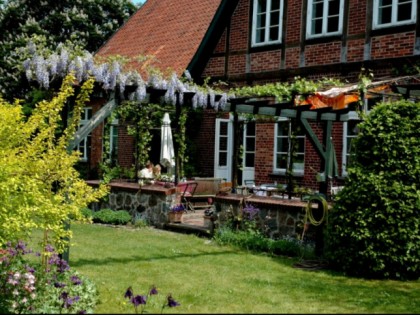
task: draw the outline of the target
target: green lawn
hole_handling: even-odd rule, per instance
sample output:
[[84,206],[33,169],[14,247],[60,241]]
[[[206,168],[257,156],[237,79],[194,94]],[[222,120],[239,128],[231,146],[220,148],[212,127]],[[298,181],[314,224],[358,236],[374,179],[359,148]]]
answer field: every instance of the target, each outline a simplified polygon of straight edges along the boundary
[[100,302],[97,307],[96,313],[116,314],[121,313],[135,313],[132,305],[127,304],[123,296],[127,287],[132,286],[134,294],[146,294],[151,285],[156,285],[160,293],[157,297],[153,295],[145,310],[149,313],[160,313],[160,308],[151,301],[162,303],[167,293],[171,293],[180,306],[169,309],[164,309],[164,313],[296,313],[390,313],[420,313],[420,281],[402,282],[369,280],[350,278],[324,270],[313,271],[294,268],[293,264],[298,258],[270,257],[265,255],[253,254],[230,247],[221,247],[208,239],[195,236],[149,228],[131,229],[92,225],[73,224],[71,227],[74,234],[70,251],[70,266],[88,277],[96,283],[100,294]]

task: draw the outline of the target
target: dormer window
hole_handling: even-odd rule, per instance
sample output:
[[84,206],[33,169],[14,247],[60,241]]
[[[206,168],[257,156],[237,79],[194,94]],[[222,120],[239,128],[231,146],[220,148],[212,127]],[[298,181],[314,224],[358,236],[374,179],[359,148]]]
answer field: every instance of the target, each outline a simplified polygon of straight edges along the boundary
[[382,28],[402,25],[411,24],[416,22],[417,0],[374,0],[373,17],[373,28],[376,29]]
[[277,44],[281,43],[282,24],[283,6],[283,0],[254,0],[253,9],[252,39],[252,45],[253,47],[273,44]]
[[315,38],[328,36],[335,35],[339,35],[342,33],[343,15],[343,0],[308,0],[307,25],[307,29],[306,38]]

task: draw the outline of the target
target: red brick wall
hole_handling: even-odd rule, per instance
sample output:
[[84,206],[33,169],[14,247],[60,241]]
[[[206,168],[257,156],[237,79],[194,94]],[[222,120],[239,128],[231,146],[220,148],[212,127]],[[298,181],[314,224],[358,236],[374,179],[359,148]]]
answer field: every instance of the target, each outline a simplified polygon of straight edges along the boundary
[[193,135],[187,135],[195,138],[195,142],[197,146],[197,152],[200,163],[198,166],[198,171],[200,176],[207,177],[213,177],[214,173],[214,161],[215,139],[215,121],[217,114],[214,110],[206,109],[204,112],[203,119],[200,126],[197,126],[199,131]]
[[274,139],[274,124],[269,122],[265,123],[256,123],[256,142],[255,161],[255,165],[254,169],[255,173],[255,182],[258,184],[270,182],[269,177],[273,170],[273,161]]
[[287,13],[282,16],[287,17],[286,30],[286,37],[285,39],[288,44],[299,44],[301,36],[301,27],[302,5],[303,0],[288,0],[288,6]]
[[229,42],[229,47],[232,52],[241,51],[245,53],[248,47],[249,31],[249,21],[252,19],[249,15],[249,4],[253,1],[240,1],[232,17],[231,22],[231,26]]
[[215,49],[214,53],[224,53],[226,50],[227,30],[225,30],[222,35]]
[[[134,156],[135,142],[133,137],[127,134],[126,126],[120,126],[118,132],[118,162],[120,166],[124,167],[129,168],[133,166],[135,162]],[[102,161],[103,141],[104,123],[102,123],[92,131],[91,144],[91,149],[89,161],[89,167],[92,174],[97,174],[99,170],[99,165]],[[106,100],[102,98],[96,98],[91,101],[89,105],[92,107],[92,114],[95,114],[106,102]]]
[[349,3],[349,7],[348,30],[348,35],[356,35],[365,34],[366,26],[366,19],[367,0],[350,0]]
[[244,74],[246,71],[246,56],[244,55],[233,55],[229,57],[229,75],[233,75]]
[[285,68],[298,68],[299,66],[300,52],[300,48],[298,47],[293,47],[295,48],[290,48],[286,49],[285,64]]
[[222,76],[225,74],[225,58],[224,56],[222,57],[215,57],[211,58],[208,63],[206,68],[203,73],[204,78],[205,77],[209,77]]
[[305,47],[305,65],[307,66],[324,65],[336,63],[340,63],[341,46],[341,42],[334,42],[326,43],[310,45]]
[[276,70],[280,69],[281,55],[281,51],[277,50],[272,51],[255,53],[251,55],[251,72],[258,72],[265,71]]
[[134,166],[135,162],[135,142],[134,138],[127,133],[127,127],[124,125],[118,127],[118,162],[121,167],[128,168]]
[[[256,123],[256,136],[257,142],[256,147],[255,176],[255,180],[257,184],[277,181],[279,183],[286,183],[286,177],[283,175],[277,175],[273,174],[274,156],[274,123]],[[303,178],[297,177],[295,179],[296,183],[315,190],[319,190],[319,184],[316,179],[316,174],[324,170],[324,166],[320,155],[313,145],[309,137],[307,135],[305,145],[305,166]],[[342,147],[342,123],[334,122],[332,130],[333,143],[336,153],[339,170],[339,175],[341,175]],[[311,122],[310,125],[319,142],[323,145],[325,144],[324,134],[325,122]],[[333,182],[338,183],[339,179]]]
[[364,57],[364,48],[365,40],[363,39],[356,39],[354,40],[349,40],[348,42],[349,44],[347,50],[347,61],[349,62],[353,62],[362,61]]
[[374,59],[389,58],[405,56],[409,56],[413,54],[413,49],[415,42],[415,32],[406,32],[408,33],[391,34],[389,35],[379,36],[372,38],[371,53],[372,58]]
[[[372,37],[368,41],[371,47],[369,61],[379,59],[412,56],[415,43],[415,31],[394,34],[375,36],[371,34],[366,35],[367,18],[367,2],[363,0],[349,0],[349,9],[346,41],[343,43],[335,37],[321,41],[310,41],[301,46],[301,36],[305,31],[302,27],[302,20],[305,16],[302,12],[303,0],[289,0],[287,5],[285,33],[284,43],[285,51],[282,62],[281,49],[269,47],[264,52],[264,48],[254,49],[250,46],[250,26],[252,22],[251,9],[252,1],[246,0],[240,0],[231,20],[229,32],[228,50],[226,52],[226,30],[214,52],[215,54],[208,63],[203,77],[210,75],[214,78],[223,78],[235,76],[241,79],[248,72],[246,63],[248,56],[250,73],[256,73],[260,74],[278,69],[283,61],[285,69],[292,70],[302,70],[306,67],[340,64],[344,61],[341,60],[342,45],[347,53],[347,59],[343,62],[363,62],[366,36]],[[377,69],[371,68],[375,76],[389,75],[392,67],[382,67]],[[228,57],[228,73],[222,73],[222,56],[224,51]],[[305,64],[303,68],[299,65],[301,53]],[[328,71],[321,76],[329,76]],[[297,74],[291,73],[292,78]]]

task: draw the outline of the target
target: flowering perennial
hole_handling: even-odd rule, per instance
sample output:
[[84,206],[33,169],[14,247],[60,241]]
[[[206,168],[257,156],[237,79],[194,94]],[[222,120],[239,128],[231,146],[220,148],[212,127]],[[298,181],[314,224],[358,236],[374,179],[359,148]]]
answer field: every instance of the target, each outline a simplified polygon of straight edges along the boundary
[[182,204],[178,204],[176,205],[171,207],[170,211],[173,212],[184,212],[185,210],[185,206]]
[[95,285],[75,271],[71,272],[67,262],[60,258],[51,246],[47,245],[44,253],[48,258],[45,265],[31,262],[24,256],[28,254],[42,255],[27,248],[25,243],[19,241],[15,246],[9,242],[5,248],[0,249],[0,314],[51,314],[58,313],[63,314],[88,313],[92,313],[97,301],[97,293]]
[[[52,81],[57,78],[63,78],[70,73],[73,72],[79,83],[86,80],[90,77],[94,77],[95,82],[99,83],[104,90],[112,91],[118,90],[121,98],[141,102],[145,100],[147,95],[147,88],[166,89],[165,100],[168,104],[175,104],[177,99],[177,93],[179,93],[179,100],[182,105],[184,102],[184,93],[189,92],[195,93],[192,99],[192,104],[193,108],[210,106],[217,110],[225,107],[228,98],[226,93],[217,92],[217,94],[221,94],[221,98],[216,102],[215,97],[216,92],[210,87],[203,88],[196,85],[192,80],[191,76],[186,69],[185,76],[186,80],[181,80],[177,77],[176,73],[172,73],[169,79],[165,79],[159,74],[151,72],[149,75],[148,80],[144,80],[137,71],[124,71],[121,62],[115,60],[111,63],[99,63],[95,62],[94,57],[90,52],[84,51],[81,56],[72,56],[70,52],[62,44],[57,47],[57,51],[45,57],[38,52],[35,44],[31,42],[28,45],[28,50],[32,53],[32,58],[28,58],[23,63],[23,67],[27,78],[30,82],[35,81],[43,88],[48,89]],[[134,87],[125,97],[126,86]]]
[[[152,285],[147,295],[134,295],[132,287],[128,287],[124,295],[124,298],[127,298],[133,306],[136,314],[138,314],[139,309],[140,307],[140,312],[142,315],[145,311],[146,304],[149,297],[158,295],[158,291],[156,287],[157,286]],[[175,301],[171,294],[168,294],[165,301],[161,306],[161,312],[162,314],[164,308],[167,307],[173,307],[180,306],[180,302],[179,304],[176,300]]]

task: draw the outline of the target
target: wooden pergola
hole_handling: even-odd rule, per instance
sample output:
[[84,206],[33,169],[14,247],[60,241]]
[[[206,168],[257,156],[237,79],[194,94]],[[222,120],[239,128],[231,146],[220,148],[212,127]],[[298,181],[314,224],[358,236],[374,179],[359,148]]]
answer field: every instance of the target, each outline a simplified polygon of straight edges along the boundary
[[[292,101],[276,102],[273,97],[236,97],[230,98],[225,106],[219,110],[233,113],[233,125],[234,131],[233,138],[234,148],[232,160],[232,185],[237,186],[239,153],[238,132],[239,114],[250,114],[289,118],[298,120],[304,128],[307,135],[313,144],[322,160],[323,168],[320,172],[321,177],[320,184],[320,192],[326,193],[328,179],[338,174],[338,165],[332,139],[332,130],[333,122],[343,122],[356,119],[361,119],[355,110],[356,104],[354,96],[364,105],[360,110],[367,111],[366,99],[373,98],[383,100],[394,98],[420,100],[420,83],[406,83],[418,80],[418,76],[405,76],[375,82],[369,85],[366,95],[360,94],[356,84],[334,89],[334,95],[353,95],[352,102],[348,103],[342,100],[338,107],[336,101],[324,103],[320,101],[320,94],[324,102],[328,97],[328,91],[323,91],[306,95],[296,95],[292,97]],[[104,121],[122,101],[112,92],[104,106],[84,125],[77,131],[73,139],[68,146],[68,151],[72,150],[100,124]],[[183,95],[183,101],[181,105],[179,92],[177,96],[177,101],[175,105],[175,123],[177,123],[181,112],[181,106],[191,106],[191,100],[195,93],[186,91]],[[158,89],[148,88],[148,103],[159,103],[161,97],[166,93],[166,89]],[[311,121],[324,122],[325,141],[318,139],[310,124]],[[179,157],[176,149],[175,154],[176,158],[175,175],[179,175]],[[216,95],[216,103],[220,99],[222,95]],[[314,96],[318,96],[318,101],[314,101]],[[131,87],[133,91],[137,87]],[[180,180],[176,177],[176,183]],[[208,103],[208,108],[212,107]]]

